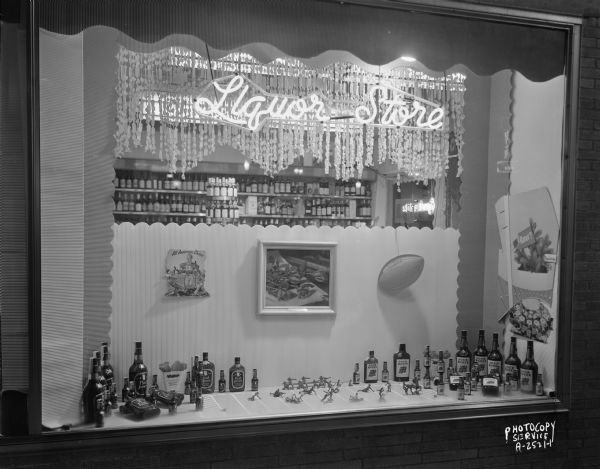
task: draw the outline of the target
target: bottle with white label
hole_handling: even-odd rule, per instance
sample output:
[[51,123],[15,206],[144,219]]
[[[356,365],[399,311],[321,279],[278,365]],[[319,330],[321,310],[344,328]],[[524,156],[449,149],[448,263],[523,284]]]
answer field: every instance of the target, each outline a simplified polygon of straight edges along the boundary
[[503,358],[501,353],[499,350],[498,338],[498,334],[494,332],[493,337],[492,349],[488,356],[487,364],[488,370],[488,375],[497,375],[501,380],[502,374],[502,360]]
[[394,381],[402,382],[406,382],[410,380],[410,355],[406,351],[406,344],[399,344],[399,352],[394,354]]
[[534,359],[533,341],[527,341],[527,352],[525,360],[521,365],[520,376],[520,387],[522,392],[531,393],[535,392],[535,387],[537,380],[538,366]]
[[467,331],[462,329],[461,334],[461,342],[460,347],[456,354],[456,370],[459,375],[466,378],[466,374],[470,372],[471,368],[471,353],[469,349],[467,338]]
[[229,372],[229,392],[240,392],[245,390],[245,369],[240,363],[240,357],[234,357],[234,365],[230,367]]
[[208,393],[213,393],[215,388],[215,365],[208,360],[208,353],[203,351],[203,359],[200,365],[201,379],[200,377],[201,385],[201,390],[203,394]]
[[474,363],[478,365],[479,375],[480,378],[487,375],[487,367],[488,351],[485,345],[485,331],[481,329],[479,333],[478,345],[473,355],[473,359]]
[[[511,339],[509,354],[505,361],[504,366],[504,376],[506,382],[511,382],[516,379],[517,384],[519,379],[521,365],[521,361],[517,354],[517,350],[516,337],[512,336]],[[516,390],[516,388],[512,386],[512,390]]]
[[355,363],[355,368],[353,374],[353,378],[352,380],[353,384],[359,384],[360,382],[360,376],[359,367],[359,363]]
[[382,376],[382,382],[389,382],[389,372],[388,368],[387,361],[384,361],[383,363]]
[[378,379],[378,359],[374,355],[374,351],[369,351],[369,356],[364,362],[364,383],[376,383]]
[[425,373],[423,379],[423,388],[426,389],[430,389],[431,387],[431,380],[430,369],[431,365],[430,350],[430,346],[428,345],[427,344],[426,349],[424,355],[424,363]]

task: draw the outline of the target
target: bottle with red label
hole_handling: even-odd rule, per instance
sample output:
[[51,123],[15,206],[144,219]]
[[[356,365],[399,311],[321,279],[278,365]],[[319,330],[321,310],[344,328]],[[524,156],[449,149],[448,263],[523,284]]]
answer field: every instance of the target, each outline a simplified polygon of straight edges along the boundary
[[464,378],[467,373],[470,373],[471,367],[471,358],[472,358],[467,339],[467,331],[462,329],[461,334],[461,340],[460,347],[456,354],[456,370],[458,374]]
[[240,392],[245,390],[245,368],[241,365],[240,361],[240,357],[234,357],[234,365],[230,367],[229,372],[229,392]]
[[523,361],[520,371],[520,387],[522,392],[531,393],[535,392],[535,387],[537,380],[538,366],[534,359],[533,341],[527,341],[527,352],[525,361]]
[[485,332],[482,328],[479,333],[478,345],[473,355],[473,362],[478,366],[479,376],[481,378],[487,375],[487,362],[489,353],[485,345]]
[[364,362],[364,383],[376,383],[378,379],[378,359],[374,355],[374,351],[369,351],[369,356]]
[[398,352],[394,354],[394,381],[402,382],[406,382],[410,380],[410,354],[406,352],[406,344],[400,344]]
[[137,397],[146,397],[148,368],[146,366],[143,362],[142,342],[137,342],[135,342],[135,348],[134,361],[129,370],[129,381],[133,382],[133,386],[132,393]]

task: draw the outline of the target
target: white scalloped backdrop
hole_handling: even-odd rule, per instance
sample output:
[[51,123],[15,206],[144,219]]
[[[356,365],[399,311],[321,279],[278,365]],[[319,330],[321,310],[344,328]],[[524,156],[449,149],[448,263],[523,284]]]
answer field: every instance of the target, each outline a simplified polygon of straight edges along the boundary
[[[455,342],[457,289],[458,235],[456,230],[387,228],[271,227],[184,225],[136,224],[114,225],[113,288],[111,336],[113,363],[120,382],[131,364],[136,339],[144,343],[144,360],[152,373],[157,373],[159,363],[178,360],[189,361],[191,356],[206,351],[218,369],[228,370],[237,355],[249,371],[257,367],[262,385],[275,385],[288,376],[331,376],[349,379],[355,362],[362,362],[372,349],[380,361],[390,361],[402,341],[414,358],[419,358],[426,344],[452,350]],[[338,260],[336,276],[337,314],[326,316],[258,316],[257,311],[257,261],[259,240],[278,241],[338,241]],[[211,294],[208,298],[169,298],[164,296],[166,285],[163,275],[165,256],[170,248],[206,250],[206,287]],[[425,266],[420,278],[397,297],[389,297],[377,291],[377,279],[381,268],[391,258],[407,252],[425,257]]]

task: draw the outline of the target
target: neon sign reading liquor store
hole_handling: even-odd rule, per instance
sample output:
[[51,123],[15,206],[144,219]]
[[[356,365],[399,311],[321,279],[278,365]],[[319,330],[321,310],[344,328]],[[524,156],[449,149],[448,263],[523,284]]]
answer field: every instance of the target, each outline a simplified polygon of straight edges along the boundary
[[[444,109],[431,102],[415,97],[395,88],[377,84],[371,88],[367,103],[359,103],[351,113],[341,109],[341,105],[324,97],[319,93],[312,93],[303,98],[286,95],[275,94],[267,92],[243,75],[235,75],[214,80],[204,88],[194,101],[194,109],[197,114],[254,131],[259,130],[268,121],[299,122],[314,120],[320,122],[325,122],[335,119],[347,119],[354,123],[378,126],[410,128],[424,130],[440,130],[443,126]],[[214,99],[207,97],[213,90],[216,95]]]

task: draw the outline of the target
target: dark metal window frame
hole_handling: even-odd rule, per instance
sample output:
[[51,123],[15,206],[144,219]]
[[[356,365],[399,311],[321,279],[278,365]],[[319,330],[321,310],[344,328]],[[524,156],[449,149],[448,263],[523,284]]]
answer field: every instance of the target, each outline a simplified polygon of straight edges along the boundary
[[343,414],[253,420],[233,422],[175,425],[118,430],[41,433],[41,390],[42,386],[41,361],[41,294],[40,257],[41,229],[40,225],[39,64],[39,0],[21,1],[27,4],[27,64],[29,120],[28,125],[28,151],[29,289],[30,293],[29,314],[29,384],[28,403],[29,437],[0,437],[0,453],[12,451],[29,451],[36,449],[69,447],[77,440],[79,446],[98,446],[119,440],[128,444],[147,444],[160,441],[211,438],[360,427],[457,419],[469,419],[524,414],[566,412],[570,406],[571,317],[575,219],[575,177],[577,146],[577,123],[581,18],[478,5],[471,5],[443,0],[402,1],[380,0],[348,0],[347,3],[470,18],[475,19],[558,29],[567,33],[568,39],[565,54],[567,79],[563,147],[563,186],[561,254],[559,309],[559,337],[556,356],[557,382],[557,399],[524,403],[499,401],[497,405],[448,406],[434,409],[404,409]]

